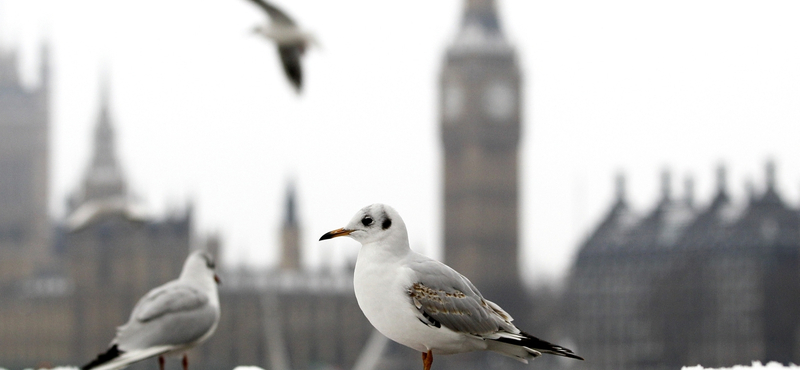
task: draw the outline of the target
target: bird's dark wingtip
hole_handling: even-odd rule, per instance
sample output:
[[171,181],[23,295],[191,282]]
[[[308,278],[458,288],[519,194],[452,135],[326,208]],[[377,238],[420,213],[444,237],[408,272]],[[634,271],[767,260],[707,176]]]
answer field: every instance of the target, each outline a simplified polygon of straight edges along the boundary
[[504,338],[495,339],[498,341],[521,346],[529,348],[538,352],[551,354],[584,361],[585,359],[575,354],[572,350],[540,339],[525,332],[521,331],[520,334],[524,337],[520,339]]
[[586,360],[582,357],[575,354],[571,352],[567,353],[562,352],[562,356],[579,360],[584,361]]
[[88,370],[108,362],[119,356],[125,352],[119,350],[116,343],[105,352],[98,355],[96,359],[81,367],[81,370]]

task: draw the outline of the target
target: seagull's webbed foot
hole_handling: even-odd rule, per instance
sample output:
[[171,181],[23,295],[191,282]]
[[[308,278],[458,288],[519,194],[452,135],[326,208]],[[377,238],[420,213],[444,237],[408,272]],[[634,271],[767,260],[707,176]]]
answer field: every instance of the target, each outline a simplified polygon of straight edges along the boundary
[[422,355],[423,364],[424,370],[430,370],[432,362],[433,362],[433,356],[431,350],[426,351],[428,352],[423,352]]

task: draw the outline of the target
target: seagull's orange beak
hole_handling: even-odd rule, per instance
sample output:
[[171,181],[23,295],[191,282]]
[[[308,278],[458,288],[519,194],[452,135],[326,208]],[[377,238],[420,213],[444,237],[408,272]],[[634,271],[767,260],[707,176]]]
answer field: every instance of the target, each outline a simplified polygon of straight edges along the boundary
[[335,238],[335,237],[346,236],[356,230],[350,230],[342,228],[340,228],[326,233],[320,237],[319,241]]

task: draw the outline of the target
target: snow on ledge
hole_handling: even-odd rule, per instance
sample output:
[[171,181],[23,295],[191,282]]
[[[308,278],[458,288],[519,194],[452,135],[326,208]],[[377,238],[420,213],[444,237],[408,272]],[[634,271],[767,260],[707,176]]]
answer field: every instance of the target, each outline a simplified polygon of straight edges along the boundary
[[705,368],[700,365],[688,367],[690,366],[683,367],[682,370],[735,370],[758,369],[800,369],[800,366],[792,364],[787,366],[781,364],[777,362],[770,362],[765,365],[758,361],[754,361],[751,366],[741,365],[736,365],[732,367],[728,368]]
[[[754,361],[750,366],[742,365],[737,365],[727,368],[705,368],[700,365],[692,366],[685,366],[680,370],[738,370],[761,369],[800,369],[800,366],[794,364],[788,365],[783,365],[777,362],[770,362],[765,365],[758,361]],[[263,368],[256,366],[237,366],[232,370],[264,370]],[[56,367],[49,370],[79,370],[79,368],[73,367]],[[4,368],[0,367],[0,370],[5,370]]]
[[[233,369],[236,370],[266,370],[262,368],[257,366],[238,366]],[[58,366],[50,369],[40,369],[43,370],[79,370],[81,369],[77,367],[65,366]],[[8,370],[1,366],[0,366],[0,370]],[[32,369],[24,369],[27,370],[34,370]]]

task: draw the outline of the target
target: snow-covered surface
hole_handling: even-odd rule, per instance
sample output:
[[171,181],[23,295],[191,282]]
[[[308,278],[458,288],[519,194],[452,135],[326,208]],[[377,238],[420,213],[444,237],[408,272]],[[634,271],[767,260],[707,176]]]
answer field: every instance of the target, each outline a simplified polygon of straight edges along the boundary
[[[800,366],[795,364],[787,365],[783,365],[777,362],[771,362],[764,364],[758,361],[754,361],[751,365],[736,365],[732,367],[724,368],[705,368],[701,365],[693,366],[685,366],[680,370],[737,370],[760,369],[800,369]],[[264,370],[263,368],[256,366],[237,366],[232,370]],[[75,367],[56,367],[49,370],[79,370]],[[0,370],[7,370],[1,367],[0,367]]]
[[[266,370],[262,368],[257,366],[238,366],[233,369],[234,370]],[[48,370],[79,370],[79,367],[60,366],[59,367],[55,367]],[[0,370],[7,370],[6,368],[0,367]],[[28,370],[32,370],[30,369],[25,369]]]
[[770,362],[765,365],[758,361],[754,361],[751,365],[736,365],[732,367],[728,368],[705,368],[700,365],[688,367],[683,367],[682,370],[728,370],[726,369],[734,370],[757,369],[800,369],[800,366],[792,364],[787,366],[781,364],[777,362]]

